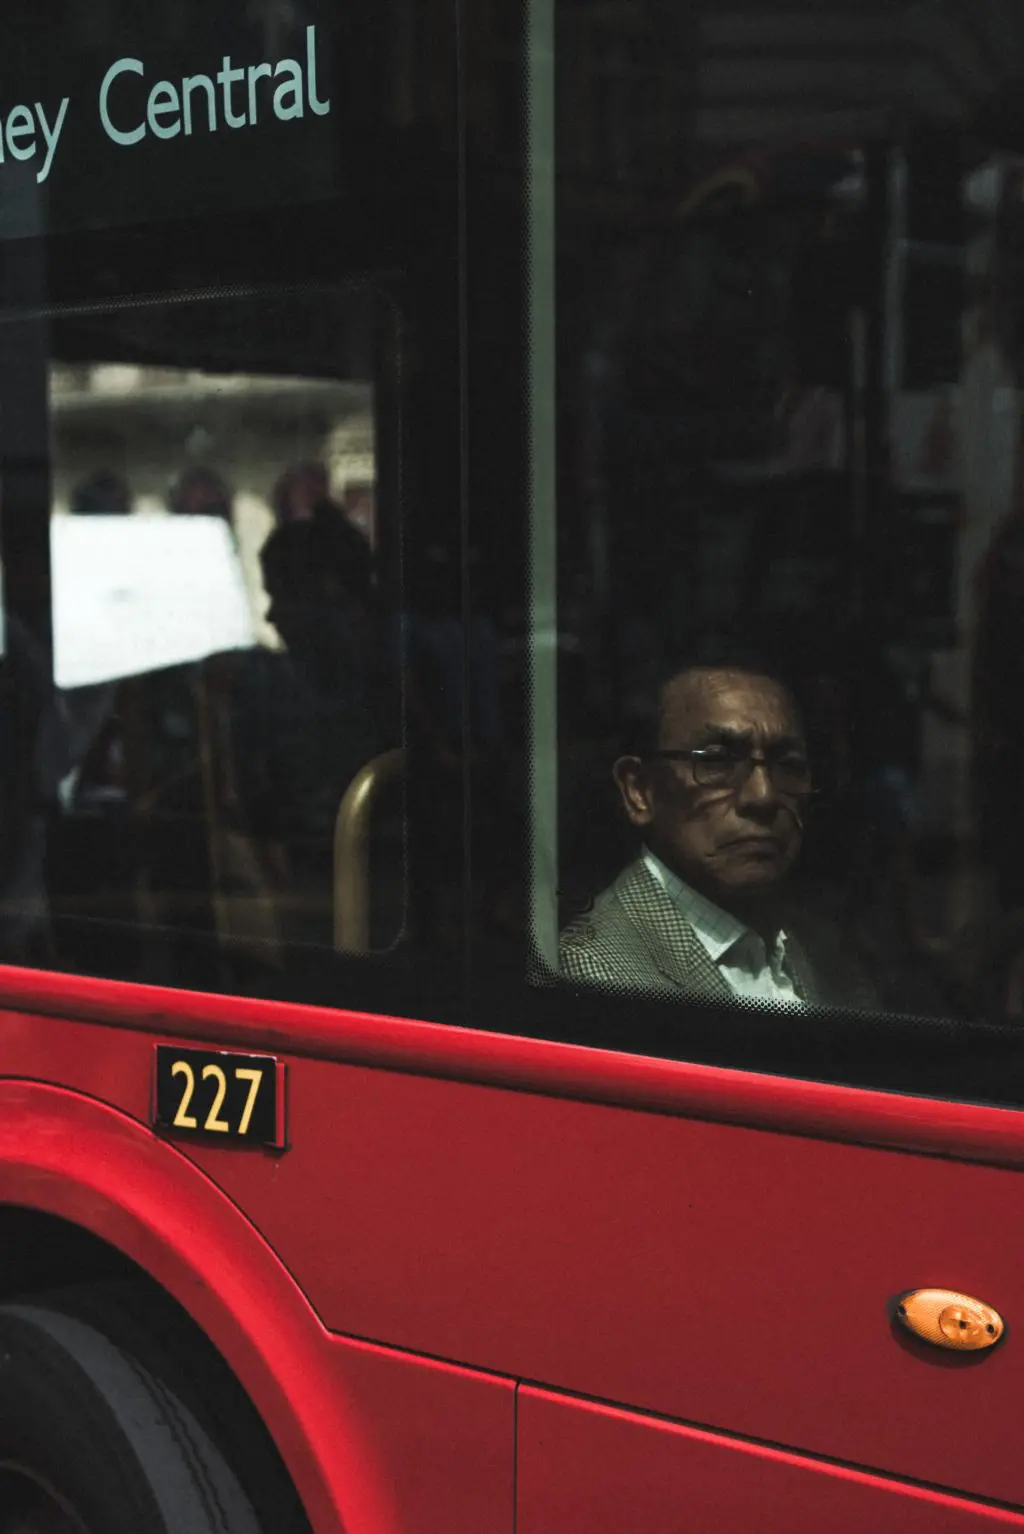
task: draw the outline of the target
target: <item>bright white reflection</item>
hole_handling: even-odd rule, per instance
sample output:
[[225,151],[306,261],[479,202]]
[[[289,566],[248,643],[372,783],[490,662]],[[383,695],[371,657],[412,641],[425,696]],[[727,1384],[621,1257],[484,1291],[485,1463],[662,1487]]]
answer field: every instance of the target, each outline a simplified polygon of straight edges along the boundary
[[257,639],[238,552],[227,524],[215,516],[60,516],[51,518],[55,682],[63,690],[98,684],[199,660],[216,653],[252,647]]

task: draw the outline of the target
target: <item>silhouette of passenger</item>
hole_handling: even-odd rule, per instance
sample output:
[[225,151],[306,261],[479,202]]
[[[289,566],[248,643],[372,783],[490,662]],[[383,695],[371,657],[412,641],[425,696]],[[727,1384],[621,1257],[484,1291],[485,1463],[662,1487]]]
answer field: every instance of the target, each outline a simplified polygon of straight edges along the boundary
[[279,477],[272,490],[270,500],[275,519],[279,527],[291,522],[310,520],[317,504],[329,499],[330,489],[328,471],[322,463],[311,461],[291,465]]
[[287,523],[273,532],[260,553],[263,579],[270,602],[268,617],[284,643],[283,651],[252,651],[241,664],[232,706],[232,743],[240,810],[250,831],[274,848],[279,875],[301,885],[313,881],[328,902],[333,827],[340,801],[351,778],[379,749],[373,684],[372,627],[364,576],[347,557],[347,543],[328,522],[318,519]]
[[70,512],[79,515],[107,515],[128,514],[131,510],[133,497],[127,478],[111,470],[101,469],[90,474],[72,489],[69,500]]
[[372,600],[374,579],[373,556],[367,539],[361,530],[353,524],[340,506],[327,496],[313,503],[309,520],[317,525],[320,537],[332,548],[332,562],[339,575],[343,573],[345,587],[350,595],[368,603]]
[[220,517],[230,525],[232,521],[233,492],[223,477],[209,467],[195,466],[184,470],[172,486],[168,496],[168,503],[171,511],[180,515],[200,515]]

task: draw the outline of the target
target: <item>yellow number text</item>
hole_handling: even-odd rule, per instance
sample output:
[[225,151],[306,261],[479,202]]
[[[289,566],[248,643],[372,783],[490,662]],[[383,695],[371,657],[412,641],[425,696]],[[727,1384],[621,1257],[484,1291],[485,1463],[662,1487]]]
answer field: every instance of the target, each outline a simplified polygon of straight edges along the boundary
[[219,1065],[209,1064],[203,1068],[202,1075],[204,1080],[214,1078],[217,1083],[216,1091],[213,1104],[205,1121],[204,1128],[208,1131],[230,1133],[230,1126],[228,1122],[218,1117],[223,1104],[227,1088],[227,1081],[224,1071]]
[[185,1085],[181,1100],[173,1121],[174,1127],[189,1129],[197,1129],[197,1119],[187,1113],[195,1087],[194,1073],[190,1065],[185,1060],[177,1060],[171,1067],[171,1077],[181,1075],[185,1077]]
[[235,1078],[249,1083],[246,1103],[241,1118],[239,1126],[239,1133],[243,1136],[247,1133],[264,1074],[262,1070],[247,1068],[235,1068]]

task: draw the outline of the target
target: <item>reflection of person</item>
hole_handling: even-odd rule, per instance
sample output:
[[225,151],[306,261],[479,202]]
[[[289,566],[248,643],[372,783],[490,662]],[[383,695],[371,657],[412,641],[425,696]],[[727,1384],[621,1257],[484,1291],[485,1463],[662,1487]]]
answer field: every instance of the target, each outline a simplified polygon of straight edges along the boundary
[[345,587],[352,596],[365,603],[371,603],[374,583],[374,561],[368,540],[363,533],[329,497],[314,503],[310,520],[318,529],[317,535],[330,547],[332,563],[339,573],[343,572]]
[[313,461],[290,465],[279,477],[272,490],[270,499],[276,522],[280,526],[291,522],[312,520],[316,505],[329,497],[330,491],[328,471],[322,463]]
[[78,515],[102,514],[107,515],[123,515],[131,512],[132,496],[130,487],[125,477],[112,470],[100,469],[92,473],[75,485],[70,494],[69,507],[72,513]]
[[202,515],[219,517],[231,526],[233,495],[231,489],[221,475],[207,467],[196,465],[184,470],[172,485],[168,497],[168,503],[171,511],[179,515]]
[[355,572],[329,523],[313,520],[287,524],[272,533],[260,554],[264,581],[271,603],[268,616],[285,642],[283,651],[253,651],[241,665],[232,708],[234,790],[248,827],[272,852],[279,879],[286,882],[300,876],[328,887],[334,821],[343,793],[354,774],[379,750],[373,683],[371,616],[365,597],[361,572]]
[[791,1005],[807,1003],[871,1006],[870,989],[827,928],[813,931],[783,900],[783,885],[800,854],[811,781],[803,729],[793,697],[780,682],[751,665],[689,665],[672,673],[659,693],[657,716],[643,725],[613,770],[627,817],[644,838],[643,852],[597,899],[591,911],[573,922],[561,935],[561,966],[569,977],[638,990],[755,999]]

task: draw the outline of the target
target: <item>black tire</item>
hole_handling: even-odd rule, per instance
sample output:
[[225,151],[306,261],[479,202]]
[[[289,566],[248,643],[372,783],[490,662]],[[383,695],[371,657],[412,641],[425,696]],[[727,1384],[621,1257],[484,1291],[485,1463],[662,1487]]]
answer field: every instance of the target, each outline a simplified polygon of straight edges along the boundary
[[195,1416],[229,1463],[266,1530],[276,1534],[313,1534],[301,1503],[275,1445],[254,1406],[219,1353],[179,1306],[152,1282],[138,1275],[112,1277],[17,1297],[84,1322],[144,1364]]
[[[261,1527],[248,1498],[216,1445],[181,1399],[135,1357],[86,1322],[37,1302],[0,1304],[0,1530],[51,1527],[97,1534],[261,1534]],[[15,1505],[23,1496],[31,1506],[27,1515]]]

